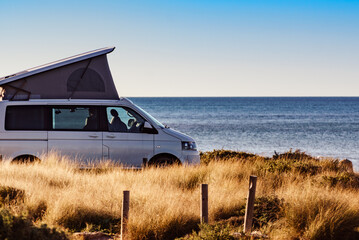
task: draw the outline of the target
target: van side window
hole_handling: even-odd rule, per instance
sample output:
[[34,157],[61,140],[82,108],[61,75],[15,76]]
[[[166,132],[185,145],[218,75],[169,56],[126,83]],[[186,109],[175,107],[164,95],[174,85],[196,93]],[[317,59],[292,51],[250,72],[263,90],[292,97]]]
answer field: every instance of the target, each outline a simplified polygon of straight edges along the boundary
[[127,108],[117,107],[107,107],[106,109],[108,124],[108,131],[113,132],[125,132],[138,133],[142,132],[142,128],[145,121],[141,116],[131,109]]
[[8,130],[47,130],[46,121],[45,119],[46,115],[46,108],[43,106],[8,106],[6,110],[5,123],[5,129]]
[[72,106],[70,107],[52,107],[52,130],[65,130],[86,131],[99,131],[99,116],[97,107],[84,107]]

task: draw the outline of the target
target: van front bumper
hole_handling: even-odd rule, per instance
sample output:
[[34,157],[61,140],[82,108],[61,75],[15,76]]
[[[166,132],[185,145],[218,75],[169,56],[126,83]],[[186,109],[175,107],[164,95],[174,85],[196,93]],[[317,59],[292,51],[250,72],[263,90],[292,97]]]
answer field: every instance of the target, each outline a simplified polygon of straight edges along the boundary
[[183,151],[182,153],[182,157],[183,161],[182,162],[189,164],[199,164],[200,162],[200,156],[198,151],[193,151],[189,150],[187,151]]

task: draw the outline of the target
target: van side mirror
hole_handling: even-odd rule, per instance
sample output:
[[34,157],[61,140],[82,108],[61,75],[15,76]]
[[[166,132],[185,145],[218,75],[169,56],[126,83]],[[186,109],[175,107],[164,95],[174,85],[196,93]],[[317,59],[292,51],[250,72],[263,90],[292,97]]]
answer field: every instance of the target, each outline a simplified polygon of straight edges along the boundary
[[149,122],[145,121],[143,126],[142,131],[144,133],[152,134],[156,134],[159,132],[154,128],[153,128]]
[[144,128],[152,129],[153,127],[146,121],[144,124]]

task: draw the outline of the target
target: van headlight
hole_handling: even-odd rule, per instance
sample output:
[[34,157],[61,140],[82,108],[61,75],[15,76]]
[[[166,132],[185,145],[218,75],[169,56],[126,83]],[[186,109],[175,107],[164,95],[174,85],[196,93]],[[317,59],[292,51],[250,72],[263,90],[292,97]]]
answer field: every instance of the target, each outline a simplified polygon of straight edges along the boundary
[[196,143],[194,142],[182,142],[182,150],[192,150],[196,151],[197,149]]

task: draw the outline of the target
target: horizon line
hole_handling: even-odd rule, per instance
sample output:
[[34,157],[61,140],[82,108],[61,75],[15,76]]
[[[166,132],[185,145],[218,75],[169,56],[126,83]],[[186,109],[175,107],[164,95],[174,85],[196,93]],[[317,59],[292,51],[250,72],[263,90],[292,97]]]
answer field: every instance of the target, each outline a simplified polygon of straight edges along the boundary
[[161,98],[236,98],[234,97],[243,98],[248,98],[252,97],[259,98],[270,98],[268,97],[277,98],[339,98],[337,97],[344,98],[359,98],[359,96],[122,96],[120,97],[131,98],[156,98],[154,97]]

